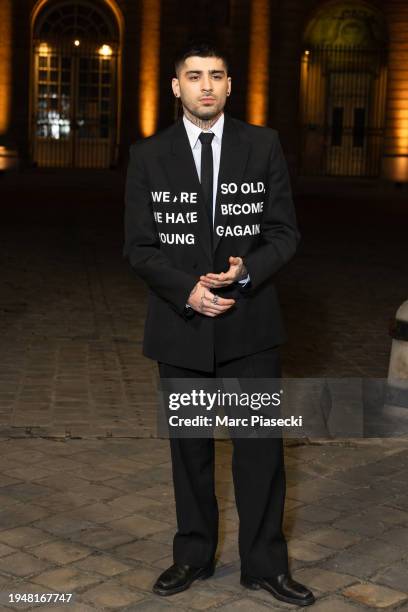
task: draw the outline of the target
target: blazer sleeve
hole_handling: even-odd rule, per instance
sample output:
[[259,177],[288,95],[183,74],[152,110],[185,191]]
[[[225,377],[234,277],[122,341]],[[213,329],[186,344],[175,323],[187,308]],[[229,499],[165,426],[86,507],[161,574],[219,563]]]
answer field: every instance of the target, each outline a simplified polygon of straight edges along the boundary
[[147,176],[143,160],[143,141],[130,146],[130,158],[127,172],[125,192],[125,241],[122,255],[127,258],[132,268],[147,284],[156,295],[165,300],[181,315],[185,316],[185,307],[191,291],[198,280],[194,276],[176,268],[165,254],[160,250],[160,242],[152,210],[150,191],[147,182]]
[[256,249],[245,256],[244,261],[250,277],[250,289],[255,289],[274,274],[287,262],[291,259],[295,252],[300,239],[300,234],[297,227],[296,215],[293,200],[288,169],[278,134],[274,130],[274,141],[270,155],[268,185],[266,196],[264,212],[261,224],[261,242]]

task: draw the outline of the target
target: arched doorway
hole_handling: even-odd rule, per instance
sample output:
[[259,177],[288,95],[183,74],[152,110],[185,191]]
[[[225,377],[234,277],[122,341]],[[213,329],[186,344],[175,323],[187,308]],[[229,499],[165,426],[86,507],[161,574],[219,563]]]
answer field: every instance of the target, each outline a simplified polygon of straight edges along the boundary
[[116,164],[117,150],[118,66],[119,48],[119,34],[117,20],[104,2],[83,0],[60,0],[48,3],[37,15],[33,27],[32,153],[33,160],[38,166],[57,167],[105,168]]
[[352,176],[371,177],[379,175],[384,131],[387,63],[385,23],[381,13],[363,1],[347,1],[341,2],[331,2],[321,7],[309,22],[304,35],[304,46],[301,63],[302,175]]

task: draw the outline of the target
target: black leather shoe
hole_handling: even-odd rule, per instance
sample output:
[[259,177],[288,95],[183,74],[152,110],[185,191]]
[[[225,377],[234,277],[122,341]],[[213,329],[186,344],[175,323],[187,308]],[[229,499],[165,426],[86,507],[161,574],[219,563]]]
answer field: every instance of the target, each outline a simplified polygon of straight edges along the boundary
[[214,561],[212,563],[204,567],[195,567],[188,565],[184,565],[174,564],[163,572],[156,581],[153,587],[153,592],[161,596],[166,596],[178,593],[189,588],[194,581],[198,579],[204,579],[208,578],[214,574],[215,566]]
[[304,586],[293,580],[289,574],[283,574],[270,578],[265,578],[253,577],[245,574],[241,574],[241,585],[252,590],[263,588],[269,592],[277,599],[284,602],[301,606],[311,605],[315,602],[315,598],[312,592]]

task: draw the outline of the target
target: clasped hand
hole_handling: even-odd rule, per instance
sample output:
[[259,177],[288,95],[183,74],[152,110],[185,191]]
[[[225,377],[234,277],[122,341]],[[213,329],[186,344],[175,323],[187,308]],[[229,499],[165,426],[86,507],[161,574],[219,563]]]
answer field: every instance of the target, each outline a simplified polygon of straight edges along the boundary
[[210,289],[215,288],[225,287],[245,277],[247,274],[242,258],[230,256],[229,259],[230,266],[228,271],[217,274],[213,273],[209,273],[201,276],[199,281],[191,292],[187,303],[195,310],[200,313],[210,317],[215,317],[227,311],[235,304],[235,300],[223,298],[211,292]]

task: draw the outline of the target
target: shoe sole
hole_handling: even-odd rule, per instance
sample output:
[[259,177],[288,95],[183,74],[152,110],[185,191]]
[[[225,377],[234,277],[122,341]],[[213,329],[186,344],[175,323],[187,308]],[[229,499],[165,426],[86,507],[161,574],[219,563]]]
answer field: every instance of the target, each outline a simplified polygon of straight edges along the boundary
[[262,588],[272,594],[277,600],[282,601],[286,603],[293,604],[299,606],[305,606],[312,605],[315,601],[315,597],[310,598],[302,600],[301,599],[286,597],[276,592],[275,590],[268,586],[262,581],[258,580],[255,577],[250,579],[241,579],[240,584],[246,588],[253,590],[257,590]]
[[179,587],[176,587],[172,589],[162,589],[153,587],[152,591],[156,594],[162,596],[169,596],[183,591],[188,589],[192,585],[194,581],[199,580],[203,580],[207,579],[213,575],[215,571],[215,567],[211,567],[202,571],[202,572],[185,584]]

